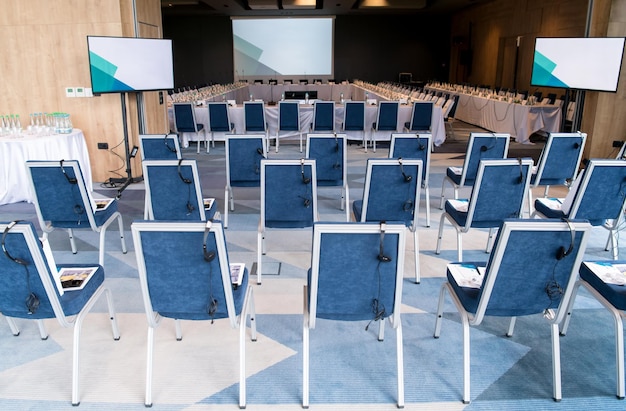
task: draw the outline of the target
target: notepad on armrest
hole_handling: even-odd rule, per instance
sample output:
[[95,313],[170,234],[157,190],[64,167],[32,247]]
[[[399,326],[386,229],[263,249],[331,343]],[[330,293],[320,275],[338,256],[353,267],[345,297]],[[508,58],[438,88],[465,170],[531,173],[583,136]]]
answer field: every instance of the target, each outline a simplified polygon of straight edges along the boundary
[[626,285],[626,264],[613,264],[607,261],[608,262],[583,262],[593,273],[605,283],[616,285]]
[[95,207],[96,211],[98,211],[106,209],[109,205],[113,203],[114,200],[112,199],[99,199],[95,200]]
[[473,264],[451,263],[446,267],[458,285],[462,287],[473,288],[480,288],[484,279],[485,267],[478,267]]
[[59,271],[59,277],[62,287],[66,291],[79,290],[83,289],[88,282],[99,267],[62,267]]
[[461,175],[463,170],[462,167],[449,167],[450,171],[457,175]]
[[563,206],[562,199],[556,198],[539,198],[537,200],[552,210],[556,210],[561,211]]
[[454,209],[460,212],[468,212],[468,200],[466,199],[449,199],[451,200],[447,200],[451,205]]
[[231,282],[233,286],[234,290],[235,289],[242,284],[243,275],[245,271],[245,263],[231,263],[230,266]]

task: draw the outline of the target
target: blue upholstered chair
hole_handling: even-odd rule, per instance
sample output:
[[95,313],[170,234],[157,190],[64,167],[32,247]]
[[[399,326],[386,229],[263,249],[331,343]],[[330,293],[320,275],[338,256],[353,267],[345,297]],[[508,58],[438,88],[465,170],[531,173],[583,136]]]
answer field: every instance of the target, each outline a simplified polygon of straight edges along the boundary
[[422,173],[421,186],[424,190],[424,194],[426,210],[426,227],[430,227],[430,206],[429,183],[430,157],[432,150],[432,135],[427,133],[421,134],[399,133],[392,134],[389,152],[389,158],[418,159],[422,160],[423,168]]
[[[569,186],[575,179],[579,169],[587,134],[583,133],[550,133],[541,154],[540,158],[531,178],[531,189],[541,186],[545,186],[544,197],[548,196],[550,186]],[[529,214],[532,213],[532,190],[529,196]]]
[[614,260],[618,260],[617,227],[626,206],[626,162],[622,160],[591,159],[582,173],[572,185],[567,197],[559,199],[551,198],[537,198],[534,203],[535,211],[532,215],[547,218],[587,219],[594,226],[601,226],[609,230],[612,255]]
[[43,231],[43,237],[47,238],[48,234],[57,228],[66,229],[69,235],[72,252],[76,255],[77,251],[73,233],[73,229],[90,229],[99,234],[99,264],[104,265],[105,234],[108,227],[112,222],[117,221],[121,240],[121,246],[123,253],[127,252],[124,236],[123,221],[118,209],[117,199],[93,200],[84,180],[78,160],[59,161],[27,161],[26,165],[28,170],[32,191],[35,197],[35,207],[40,226]]
[[177,134],[139,134],[141,150],[141,156],[142,160],[155,160],[159,159],[168,160],[177,160],[181,158],[181,152]]
[[433,106],[433,102],[422,102],[418,101],[413,103],[411,118],[410,122],[405,122],[404,126],[406,132],[425,133],[429,133],[431,130]]
[[266,254],[265,237],[267,229],[298,229],[312,227],[314,222],[318,221],[317,202],[317,189],[316,160],[308,159],[280,160],[266,160],[261,160],[261,207],[257,238],[257,283],[262,284],[262,256]]
[[[447,269],[447,281],[441,286],[434,336],[439,339],[442,324],[445,292],[449,293],[460,315],[463,329],[463,402],[467,404],[470,400],[470,326],[479,326],[486,316],[512,317],[506,336],[512,337],[516,317],[542,314],[550,325],[552,341],[553,397],[558,402],[561,398],[560,347],[558,326],[566,315],[568,302],[572,293],[581,261],[584,254],[590,226],[587,222],[565,222],[558,220],[506,220],[500,228],[488,263],[450,263]],[[527,249],[532,246],[532,253]]]
[[[317,318],[337,321],[368,322],[364,332],[360,324],[354,330],[355,344],[351,349],[357,350],[368,342],[357,342],[358,333],[366,333],[372,322],[379,321],[378,340],[383,340],[383,323],[387,318],[396,332],[397,382],[397,407],[404,408],[404,378],[402,328],[400,315],[402,294],[405,235],[405,227],[401,224],[367,223],[315,223],[313,230],[313,240],[312,263],[304,290],[303,357],[303,408],[309,407],[310,342],[310,330],[315,329]],[[385,375],[392,375],[392,370],[384,371]],[[314,367],[318,364],[313,360]],[[321,364],[317,368],[324,368]]]
[[315,160],[316,167],[317,183],[317,187],[341,187],[341,201],[340,206],[341,210],[345,210],[346,216],[346,222],[350,221],[350,211],[346,204],[349,204],[349,190],[347,178],[347,139],[345,134],[307,134],[306,151],[306,158]]
[[417,227],[417,221],[419,213],[419,192],[418,185],[422,178],[423,162],[418,159],[401,159],[368,159],[365,178],[364,192],[362,200],[354,200],[352,208],[356,222],[371,222],[386,221],[403,222],[408,229],[413,233],[414,247],[415,282],[420,283],[419,256],[419,245]]
[[579,273],[580,277],[576,284],[569,304],[567,313],[561,326],[561,335],[566,335],[572,315],[572,310],[579,286],[582,286],[610,312],[613,318],[615,327],[616,385],[616,395],[618,399],[624,399],[626,394],[625,385],[624,348],[624,335],[623,320],[626,316],[626,289],[624,285],[624,275],[620,269],[626,261],[617,261],[613,263],[605,261],[586,261],[581,264]]
[[455,113],[458,105],[459,95],[454,95],[449,98],[446,102],[442,108],[442,113],[444,121],[444,126],[446,129],[446,138],[450,137],[453,142],[455,138],[454,128],[452,126],[455,119]]
[[244,106],[244,130],[245,134],[264,134],[266,139],[265,141],[267,145],[268,133],[268,125],[266,119],[265,107],[263,101],[244,101],[243,108]]
[[267,156],[266,149],[266,140],[264,136],[260,135],[229,135],[226,140],[225,149],[226,171],[226,181],[224,203],[224,218],[223,220],[224,228],[228,228],[228,219],[229,209],[234,212],[234,204],[233,187],[260,187],[261,178],[260,176],[261,160]]
[[[232,134],[236,132],[234,123],[231,121],[227,102],[207,102],[208,112],[208,128],[211,134],[211,142],[214,147],[215,145],[215,133],[223,133]],[[209,146],[207,142],[207,154],[209,151]]]
[[[175,319],[177,341],[182,339],[180,320],[205,320],[229,319],[232,328],[239,328],[239,407],[246,408],[245,343],[246,321],[250,316],[251,340],[256,341],[256,325],[252,289],[248,284],[248,272],[245,268],[241,285],[234,286],[231,280],[229,262],[223,228],[219,222],[134,222],[131,227],[137,258],[137,266],[148,326],[146,389],[145,406],[152,406],[152,380],[154,333],[163,318]],[[203,351],[198,356],[207,356]]]
[[278,126],[276,134],[275,150],[278,154],[280,135],[281,131],[292,132],[296,132],[299,134],[300,142],[300,152],[303,152],[303,142],[302,131],[300,123],[300,114],[298,101],[280,101],[278,104]]
[[334,101],[314,101],[313,121],[311,125],[311,132],[316,132],[329,133],[335,132],[335,105]]
[[147,203],[148,207],[143,214],[146,220],[178,220],[205,221],[213,218],[218,206],[214,203],[210,208],[205,208],[198,173],[196,160],[146,160],[142,163]]
[[377,120],[372,124],[371,143],[373,152],[376,152],[376,147],[377,133],[382,132],[388,132],[390,139],[392,133],[398,132],[399,105],[399,101],[386,101],[382,100],[378,102]]
[[[114,340],[119,340],[120,336],[110,292],[103,284],[105,278],[104,269],[97,264],[86,265],[68,264],[59,266],[48,260],[32,224],[25,222],[0,223],[2,234],[2,248],[4,253],[0,255],[0,313],[6,317],[15,336],[20,334],[15,319],[38,320],[41,339],[47,339],[47,334],[42,324],[42,320],[56,318],[62,327],[74,329],[72,364],[72,405],[80,405],[79,389],[79,361],[81,329],[83,321],[87,314],[102,295],[106,296],[109,318],[111,322]],[[60,292],[61,284],[57,270],[65,267],[79,268],[84,267],[97,268],[82,289]],[[31,377],[35,384],[45,384],[47,379],[38,374]],[[101,364],[89,364],[96,367]],[[5,351],[4,356],[11,354]]]
[[344,104],[344,117],[342,125],[342,132],[346,133],[348,132],[359,131],[363,133],[362,139],[363,147],[367,148],[367,142],[365,130],[365,101],[346,101]]
[[443,209],[445,201],[445,186],[447,182],[453,186],[454,194],[454,199],[458,198],[458,192],[459,188],[473,185],[478,171],[479,165],[481,160],[492,159],[503,159],[507,157],[509,144],[510,134],[482,133],[470,133],[469,139],[466,151],[464,162],[462,167],[448,167],[442,185],[440,208]]
[[[191,103],[174,103],[173,109],[175,132],[179,134],[182,133],[195,133],[198,140],[197,145],[197,153],[201,152],[200,151],[201,142],[204,141],[207,145],[206,134],[206,129],[204,125],[197,123],[194,108]],[[203,136],[201,141],[198,135],[202,131]]]
[[472,228],[490,228],[486,251],[489,251],[494,230],[501,225],[503,220],[513,218],[520,218],[524,204],[524,200],[528,190],[531,171],[533,163],[532,159],[502,159],[498,160],[481,160],[471,195],[469,199],[455,199],[447,200],[445,204],[445,210],[441,217],[437,242],[436,254],[440,253],[444,224],[446,219],[450,222],[457,232],[457,260],[462,262],[462,240],[461,235],[468,232]]

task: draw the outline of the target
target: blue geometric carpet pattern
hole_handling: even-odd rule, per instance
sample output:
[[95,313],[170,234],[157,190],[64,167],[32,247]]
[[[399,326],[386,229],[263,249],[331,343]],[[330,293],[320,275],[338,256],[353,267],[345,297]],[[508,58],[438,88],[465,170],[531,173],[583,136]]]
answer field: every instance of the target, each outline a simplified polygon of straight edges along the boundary
[[[446,264],[457,256],[454,229],[445,227],[441,254],[434,253],[441,212],[438,208],[442,180],[447,166],[461,166],[458,154],[434,153],[431,165],[431,227],[419,226],[421,284],[413,284],[413,241],[407,241],[402,313],[406,410],[626,410],[626,402],[615,399],[615,362],[613,321],[607,312],[581,289],[567,336],[560,337],[563,401],[553,402],[550,327],[540,316],[518,319],[513,337],[506,337],[507,319],[487,318],[480,327],[471,329],[471,405],[462,405],[462,334],[459,316],[447,295],[440,339],[433,338],[436,309]],[[80,409],[87,410],[144,410],[147,327],[129,224],[143,218],[144,184],[134,182],[122,194],[120,204],[129,252],[122,255],[116,226],[107,231],[105,266],[108,287],[112,291],[122,338],[113,342],[104,304],[100,302],[84,322],[81,344]],[[267,275],[260,287],[252,276],[257,313],[258,342],[246,341],[247,410],[300,410],[302,397],[302,289],[310,263],[311,231],[305,230],[268,231],[264,269],[272,270],[271,263],[280,263],[280,275]],[[310,408],[316,410],[396,410],[396,333],[388,324],[383,342],[377,340],[378,323],[365,330],[367,322],[340,322],[320,320],[310,334]],[[208,322],[182,321],[183,341],[175,340],[173,321],[165,319],[155,334],[153,394],[154,410],[235,410],[238,405],[238,332],[224,321]],[[21,335],[13,337],[5,320],[0,318],[0,410],[69,410],[71,394],[72,330],[61,328],[56,321],[45,321],[50,338],[42,342],[35,323],[17,320]],[[226,234],[231,261],[245,262],[251,268],[256,260],[256,231],[259,215],[259,188],[235,188],[235,205]],[[184,158],[197,158],[204,197],[215,197],[223,212],[225,176],[223,143],[218,142],[210,154],[196,154],[193,146],[183,152]],[[97,260],[98,235],[88,230],[74,232],[79,252],[72,255],[66,233],[56,230],[49,237],[57,263],[92,263]],[[348,170],[351,201],[362,197],[366,158],[387,156],[386,148],[365,154],[360,146],[348,146]],[[339,188],[321,188],[318,193],[320,217],[326,221],[343,221],[346,215],[339,209]],[[476,230],[463,236],[466,260],[485,260],[486,230]],[[33,204],[20,203],[0,206],[0,221],[23,219],[37,224]],[[586,259],[609,259],[604,249],[607,231],[594,228],[587,248]],[[281,143],[281,153],[270,152],[270,158],[300,158],[296,144]],[[113,197],[117,191],[95,186],[95,193]],[[424,221],[425,210],[422,198],[420,222]],[[550,194],[565,194],[555,187]]]

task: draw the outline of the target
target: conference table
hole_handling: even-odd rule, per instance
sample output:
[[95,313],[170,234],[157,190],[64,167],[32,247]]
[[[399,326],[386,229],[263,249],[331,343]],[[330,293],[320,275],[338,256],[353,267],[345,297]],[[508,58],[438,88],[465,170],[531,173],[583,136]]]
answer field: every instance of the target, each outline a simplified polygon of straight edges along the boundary
[[529,105],[472,94],[452,92],[448,90],[430,87],[430,89],[459,96],[454,118],[461,121],[478,126],[493,132],[510,134],[518,143],[529,143],[531,135],[538,131],[559,132],[561,124],[561,108],[557,105],[549,105],[543,104]]
[[0,136],[0,157],[2,161],[0,168],[0,205],[25,201],[31,203],[35,200],[25,163],[29,160],[49,160],[53,161],[68,160],[78,160],[80,165],[87,188],[92,190],[92,176],[88,151],[83,132],[77,128],[67,134],[54,134],[41,136],[25,133],[14,135]]
[[[431,131],[434,145],[439,147],[445,140],[446,136],[442,110],[440,106],[434,106],[433,111]],[[229,106],[229,114],[231,122],[235,124],[235,133],[244,134],[245,130],[243,104],[238,104],[234,106]],[[269,137],[275,138],[278,126],[278,106],[265,104],[266,122],[268,123]],[[313,104],[300,104],[300,122],[303,132],[304,139],[313,120],[313,114],[314,108]],[[365,135],[369,142],[372,135],[372,124],[377,120],[378,105],[366,105],[365,116]],[[405,123],[410,121],[412,110],[412,105],[400,105],[399,110],[397,130],[402,133]],[[195,107],[196,121],[208,129],[208,108],[203,105]],[[335,103],[335,129],[340,132],[344,117],[344,104]],[[181,133],[181,145],[188,148],[189,142],[198,140],[196,133]],[[351,140],[363,141],[363,132],[357,131],[347,131],[347,137]],[[388,132],[376,132],[374,138],[378,141],[389,141],[392,133]],[[281,132],[280,139],[287,139],[299,138],[299,133],[293,132]],[[172,110],[169,110],[170,129],[174,130]],[[216,133],[215,140],[224,140],[224,133]],[[207,130],[207,139],[210,139],[210,134]]]

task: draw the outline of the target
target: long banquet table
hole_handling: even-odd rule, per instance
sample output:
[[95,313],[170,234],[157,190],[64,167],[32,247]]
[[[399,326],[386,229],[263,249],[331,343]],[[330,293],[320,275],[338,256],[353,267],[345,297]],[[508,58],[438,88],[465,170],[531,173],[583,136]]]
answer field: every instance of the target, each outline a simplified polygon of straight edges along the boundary
[[[527,105],[505,101],[469,94],[452,92],[454,95],[458,94],[459,98],[454,118],[486,129],[495,132],[510,134],[519,143],[529,143],[531,135],[538,131],[559,132],[561,124],[561,107],[554,105]],[[447,90],[432,88],[434,90],[451,93]]]
[[55,161],[66,160],[78,160],[80,165],[87,188],[91,191],[92,185],[92,176],[88,151],[83,132],[78,129],[74,129],[70,134],[54,134],[46,136],[38,136],[25,134],[4,136],[0,136],[0,157],[2,161],[0,168],[0,205],[25,201],[33,203],[34,199],[30,186],[30,181],[25,164],[27,160],[51,160]]
[[[433,144],[439,147],[445,140],[446,136],[442,110],[438,105],[433,107],[432,128]],[[243,105],[229,106],[229,113],[231,121],[235,126],[236,133],[244,134],[244,116]],[[278,105],[266,105],[265,109],[270,138],[275,138],[278,125]],[[303,134],[306,134],[313,119],[313,104],[300,104],[300,118]],[[367,141],[370,141],[372,124],[376,121],[378,106],[372,105],[367,105],[365,123]],[[405,123],[411,119],[412,105],[400,105],[398,120],[398,131],[402,132]],[[208,107],[198,105],[195,109],[196,121],[208,128]],[[344,108],[342,104],[336,103],[335,110],[335,126],[337,131],[341,130],[344,114]],[[197,141],[198,137],[195,133],[182,133],[181,142],[186,148],[190,141]],[[354,140],[363,140],[363,132],[347,132],[348,138]],[[390,140],[390,132],[378,132],[375,136],[375,140]],[[298,133],[281,133],[280,138],[298,138]],[[173,116],[170,109],[170,128],[174,131]],[[224,140],[224,134],[216,134],[216,140]],[[211,138],[207,131],[207,139]]]

